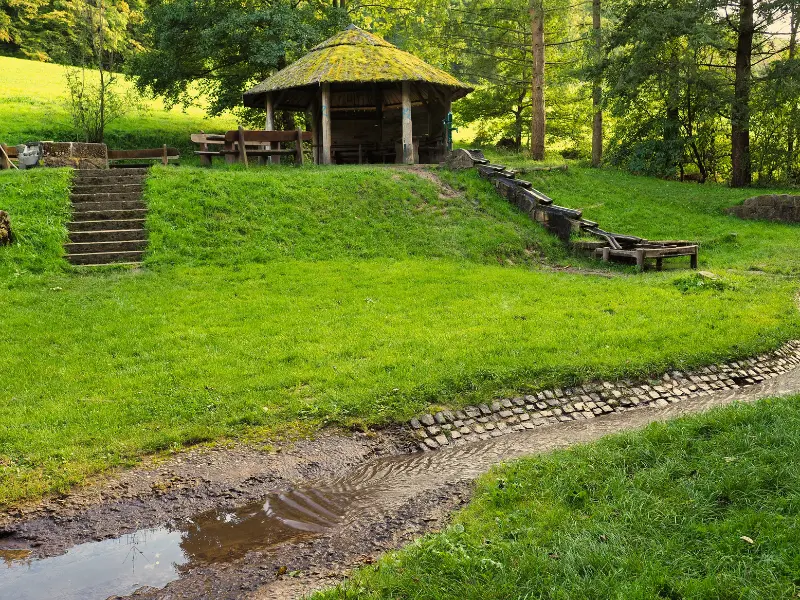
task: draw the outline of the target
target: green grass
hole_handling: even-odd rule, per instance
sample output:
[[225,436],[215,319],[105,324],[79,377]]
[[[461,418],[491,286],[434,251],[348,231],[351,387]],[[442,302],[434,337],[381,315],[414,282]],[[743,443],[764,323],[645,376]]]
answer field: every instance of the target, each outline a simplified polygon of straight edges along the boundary
[[[73,270],[60,259],[66,212],[66,170],[0,173],[0,188],[19,238],[14,246],[0,250],[0,309],[3,315],[0,345],[0,505],[67,488],[108,467],[131,464],[143,454],[227,436],[271,435],[296,428],[312,429],[328,423],[367,426],[404,419],[435,404],[459,405],[498,394],[602,377],[648,374],[671,367],[687,368],[720,359],[765,351],[800,333],[794,299],[796,280],[730,270],[716,289],[691,286],[684,271],[636,275],[625,269],[611,269],[609,277],[553,272],[547,265],[585,264],[567,255],[554,239],[516,211],[474,175],[445,175],[465,196],[443,197],[431,182],[399,170],[367,167],[227,169],[158,168],[147,182],[151,243],[144,271]],[[594,171],[573,180],[590,197]]]
[[610,599],[757,599],[796,598],[800,590],[800,471],[795,457],[800,450],[800,396],[784,399],[763,401],[755,405],[740,405],[664,424],[655,424],[642,431],[610,437],[595,443],[519,461],[495,469],[480,480],[474,500],[444,532],[420,539],[401,551],[388,554],[375,565],[356,572],[348,584],[313,596],[317,600],[344,598],[440,599],[455,598],[484,600],[518,598],[601,600]]
[[[0,71],[3,75],[0,90],[0,142],[12,145],[33,141],[49,140],[60,141],[77,141],[66,104],[67,90],[64,77],[65,67],[54,64],[0,56]],[[222,132],[236,128],[236,120],[231,116],[208,118],[202,107],[192,107],[186,110],[177,107],[167,111],[160,100],[143,101],[144,111],[129,114],[111,124],[107,130],[106,141],[111,149],[148,148],[159,147],[165,144],[179,148],[186,157],[195,149],[188,136],[201,130],[208,132]],[[131,85],[123,80],[120,89],[130,89]]]

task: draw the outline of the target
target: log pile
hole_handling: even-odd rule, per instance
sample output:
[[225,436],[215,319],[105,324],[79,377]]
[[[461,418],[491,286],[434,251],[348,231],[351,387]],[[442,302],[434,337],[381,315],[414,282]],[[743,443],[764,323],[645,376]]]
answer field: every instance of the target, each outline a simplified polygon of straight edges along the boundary
[[[479,150],[457,150],[458,155],[445,162],[461,168],[476,167],[480,176],[492,182],[499,193],[522,211],[556,235],[565,243],[596,258],[608,261],[635,263],[640,270],[644,270],[646,259],[654,259],[657,270],[663,268],[663,259],[684,256],[689,256],[691,268],[697,269],[698,243],[682,241],[651,241],[639,237],[608,232],[600,228],[597,223],[583,218],[582,211],[559,206],[550,198],[532,187],[530,182],[516,179],[517,172],[500,165],[492,165]],[[576,234],[596,238],[597,241],[572,241]]]

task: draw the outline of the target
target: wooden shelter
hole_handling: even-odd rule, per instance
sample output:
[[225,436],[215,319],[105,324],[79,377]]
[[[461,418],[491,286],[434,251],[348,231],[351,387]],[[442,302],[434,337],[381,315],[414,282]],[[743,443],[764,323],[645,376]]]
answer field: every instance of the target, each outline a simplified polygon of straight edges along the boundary
[[440,162],[445,150],[445,120],[453,101],[466,95],[473,89],[443,71],[396,47],[375,35],[351,25],[343,31],[315,47],[306,55],[243,94],[244,106],[266,109],[266,130],[274,129],[274,110],[305,112],[311,125],[315,162],[320,164],[395,162],[408,164]]

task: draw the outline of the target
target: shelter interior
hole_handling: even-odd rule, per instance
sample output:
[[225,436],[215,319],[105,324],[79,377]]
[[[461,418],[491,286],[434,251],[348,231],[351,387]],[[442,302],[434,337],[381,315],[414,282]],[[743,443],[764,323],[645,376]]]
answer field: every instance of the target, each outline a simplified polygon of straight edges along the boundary
[[438,163],[443,159],[445,148],[445,119],[451,108],[453,92],[446,87],[428,82],[398,82],[354,83],[327,83],[264,93],[263,102],[267,112],[265,129],[273,129],[275,110],[304,112],[311,128],[315,162],[325,164],[382,163]]

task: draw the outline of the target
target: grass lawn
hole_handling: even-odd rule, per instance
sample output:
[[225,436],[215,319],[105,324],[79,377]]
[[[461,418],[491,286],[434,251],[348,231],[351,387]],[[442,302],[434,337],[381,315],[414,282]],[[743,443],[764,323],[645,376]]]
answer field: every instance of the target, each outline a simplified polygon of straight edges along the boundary
[[[800,334],[794,299],[797,281],[768,273],[756,276],[733,268],[716,288],[696,286],[686,272],[637,274],[615,266],[606,277],[552,271],[542,263],[583,264],[473,175],[447,175],[465,196],[443,197],[431,182],[399,170],[368,167],[216,169],[158,167],[146,184],[151,240],[144,271],[73,270],[60,259],[67,210],[66,170],[0,173],[0,194],[17,230],[18,243],[0,251],[0,365],[0,505],[61,490],[111,466],[130,464],[143,454],[225,436],[270,435],[334,423],[363,426],[404,419],[434,404],[457,405],[505,392],[604,377],[644,374],[764,351]],[[627,177],[579,171],[574,180],[588,198],[594,192],[593,176],[619,178],[618,193],[626,193]],[[716,265],[737,267],[734,254],[719,255]],[[655,203],[673,194],[657,195],[663,182],[650,182]],[[787,259],[775,256],[772,271],[786,271]],[[800,239],[793,237],[795,262]]]
[[642,431],[610,437],[587,445],[519,461],[495,469],[480,480],[474,500],[443,533],[428,536],[358,572],[345,586],[314,595],[314,599],[354,598],[433,599],[456,598],[480,600],[522,598],[600,600],[611,599],[756,599],[797,598],[800,588],[800,470],[795,457],[800,450],[800,396],[726,408],[699,416],[653,425]]
[[[10,145],[43,140],[67,141],[76,139],[66,103],[67,91],[64,77],[65,67],[55,64],[0,56],[0,72],[3,76],[0,91],[0,142]],[[221,132],[236,128],[236,122],[232,115],[209,119],[202,108],[194,107],[184,110],[179,107],[166,111],[161,100],[146,100],[143,111],[130,114],[112,123],[107,130],[106,141],[111,149],[145,148],[160,147],[165,144],[179,148],[183,155],[197,148],[190,142],[189,135],[200,131]],[[129,83],[121,82],[122,89],[131,88]]]

